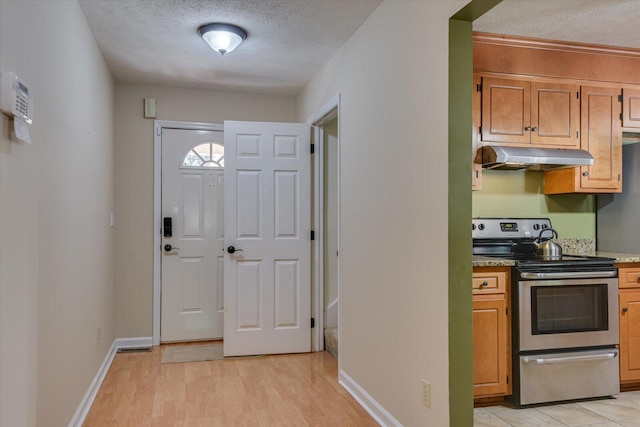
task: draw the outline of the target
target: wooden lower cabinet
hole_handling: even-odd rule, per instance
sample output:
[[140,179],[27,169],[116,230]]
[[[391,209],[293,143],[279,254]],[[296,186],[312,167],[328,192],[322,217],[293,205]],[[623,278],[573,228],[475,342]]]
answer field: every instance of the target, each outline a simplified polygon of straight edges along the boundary
[[[474,284],[473,293],[473,330],[474,394],[475,398],[507,396],[511,394],[511,332],[509,302],[509,268],[475,268],[473,280]],[[476,283],[487,283],[495,285],[478,288]]]
[[620,321],[620,379],[622,383],[627,382],[640,382],[640,287],[633,289],[621,289],[619,295]]
[[619,289],[619,312],[620,334],[619,352],[620,358],[620,380],[622,385],[630,385],[634,387],[640,384],[640,265],[636,264],[619,265],[618,275]]

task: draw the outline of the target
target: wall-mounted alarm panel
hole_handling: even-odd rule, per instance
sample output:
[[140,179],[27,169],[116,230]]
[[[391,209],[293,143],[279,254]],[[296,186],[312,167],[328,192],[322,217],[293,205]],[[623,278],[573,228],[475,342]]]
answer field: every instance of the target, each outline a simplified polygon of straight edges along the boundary
[[14,116],[28,124],[32,124],[33,114],[33,104],[31,91],[29,85],[14,72],[3,72],[1,76],[0,97],[0,107],[4,113],[10,116]]

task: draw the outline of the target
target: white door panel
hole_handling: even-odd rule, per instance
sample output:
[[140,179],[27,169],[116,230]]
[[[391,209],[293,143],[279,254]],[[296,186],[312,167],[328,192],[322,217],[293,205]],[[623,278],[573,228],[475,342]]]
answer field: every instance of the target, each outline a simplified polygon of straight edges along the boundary
[[[162,217],[172,217],[173,235],[162,239],[161,320],[161,341],[180,341],[221,338],[223,334],[223,248],[224,170],[204,167],[182,167],[182,160],[193,147],[211,142],[223,144],[223,132],[179,129],[162,129]],[[177,249],[169,251],[163,249],[168,244]]]
[[225,256],[225,291],[224,350],[225,356],[305,352],[310,351],[310,208],[311,201],[310,160],[310,130],[308,125],[278,123],[225,122],[225,244],[242,250]]

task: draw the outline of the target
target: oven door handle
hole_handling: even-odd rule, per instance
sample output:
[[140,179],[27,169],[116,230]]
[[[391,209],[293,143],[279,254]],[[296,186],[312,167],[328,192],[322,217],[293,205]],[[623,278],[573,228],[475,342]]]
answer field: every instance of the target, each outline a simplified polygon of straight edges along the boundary
[[520,274],[521,278],[526,279],[560,279],[583,278],[604,278],[615,277],[618,273],[615,271],[597,271],[595,272],[521,272]]
[[534,364],[538,365],[547,364],[561,363],[572,362],[593,361],[602,360],[609,360],[615,358],[617,354],[614,352],[609,353],[591,355],[577,356],[563,357],[551,358],[547,358],[525,357],[521,359],[524,364]]

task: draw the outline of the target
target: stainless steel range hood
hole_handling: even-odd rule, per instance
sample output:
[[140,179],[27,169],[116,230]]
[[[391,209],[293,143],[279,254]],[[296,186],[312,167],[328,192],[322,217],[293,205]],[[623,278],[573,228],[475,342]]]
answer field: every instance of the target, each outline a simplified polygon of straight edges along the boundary
[[584,150],[572,149],[554,149],[513,147],[505,146],[482,146],[477,152],[475,162],[481,164],[486,169],[509,170],[526,170],[541,171],[582,166],[591,166],[594,162],[593,156],[588,152]]

